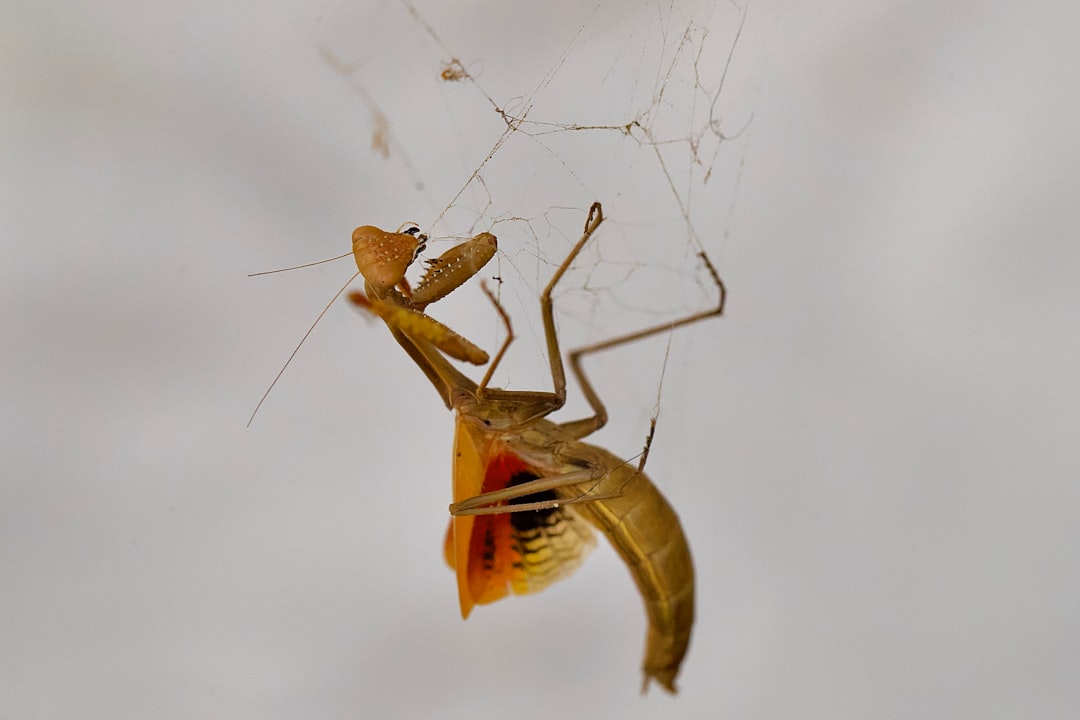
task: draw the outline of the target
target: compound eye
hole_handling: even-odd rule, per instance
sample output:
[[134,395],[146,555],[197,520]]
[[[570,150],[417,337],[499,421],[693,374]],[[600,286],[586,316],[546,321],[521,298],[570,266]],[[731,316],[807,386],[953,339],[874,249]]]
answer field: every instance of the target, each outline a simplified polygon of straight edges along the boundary
[[414,222],[405,222],[395,231],[400,234],[405,234],[416,238],[418,243],[413,256],[414,262],[426,248],[426,243],[428,239],[427,235],[421,232],[420,226]]

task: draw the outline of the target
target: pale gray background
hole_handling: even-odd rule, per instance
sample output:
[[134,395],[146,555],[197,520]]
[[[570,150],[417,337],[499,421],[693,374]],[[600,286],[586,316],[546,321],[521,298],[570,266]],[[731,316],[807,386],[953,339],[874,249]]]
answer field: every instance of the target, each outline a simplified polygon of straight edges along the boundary
[[[385,333],[341,304],[330,311],[249,430],[247,415],[314,315],[349,273],[349,262],[257,280],[245,274],[342,253],[356,224],[431,223],[499,135],[500,121],[474,92],[434,82],[443,56],[397,3],[5,3],[0,29],[0,389],[0,718],[716,717],[729,718],[1072,718],[1080,709],[1078,366],[1080,18],[1073,2],[754,2],[732,69],[732,94],[721,102],[726,128],[751,127],[716,164],[727,180],[695,189],[697,228],[731,288],[729,316],[673,339],[650,473],[680,511],[698,563],[699,618],[677,698],[636,694],[644,621],[636,592],[613,552],[602,546],[575,577],[540,595],[480,608],[463,624],[440,552],[449,495],[451,417]],[[547,91],[609,93],[618,119],[619,73],[601,88],[590,73],[665,25],[680,33],[691,13],[645,4],[639,13],[565,3],[421,4],[424,16],[502,104],[527,94],[584,22],[588,30]],[[583,190],[552,169],[493,165],[488,183],[524,184],[535,207],[609,202],[612,239],[629,232],[628,214],[637,207],[649,233],[665,234],[664,210],[625,199],[637,181],[568,144],[555,151],[583,174]],[[596,360],[618,422],[595,440],[629,456],[639,449],[657,389],[659,344]],[[506,223],[500,272],[536,252],[555,262],[582,218],[570,212],[534,246]],[[359,83],[382,106],[413,167],[370,153],[371,115],[354,86]],[[595,338],[636,316],[593,309],[583,294],[566,298]],[[517,356],[537,366],[507,379],[520,388],[542,383],[535,329],[524,320]],[[697,16],[712,27],[721,59],[739,14],[722,4]],[[488,312],[474,287],[440,313],[458,325]],[[516,317],[545,267],[506,293]],[[360,68],[347,78],[324,61],[320,48]],[[515,212],[513,199],[501,195],[486,217]],[[473,227],[443,221],[433,233],[466,235]],[[646,58],[645,96],[654,88],[656,58]],[[491,348],[497,327],[486,318],[479,339]],[[732,210],[730,187],[741,166],[741,185]],[[685,254],[685,228],[669,241]]]

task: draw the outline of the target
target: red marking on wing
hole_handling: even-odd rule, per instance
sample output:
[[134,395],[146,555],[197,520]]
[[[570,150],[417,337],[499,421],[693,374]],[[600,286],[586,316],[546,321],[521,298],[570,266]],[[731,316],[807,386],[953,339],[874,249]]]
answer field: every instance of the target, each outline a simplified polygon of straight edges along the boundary
[[[470,594],[477,604],[486,604],[504,597],[508,594],[515,562],[520,569],[521,556],[514,543],[511,516],[507,514],[481,515],[475,518],[469,543],[468,579]],[[529,471],[529,467],[515,454],[503,453],[492,458],[487,465],[483,487],[483,493],[504,489],[515,475]]]

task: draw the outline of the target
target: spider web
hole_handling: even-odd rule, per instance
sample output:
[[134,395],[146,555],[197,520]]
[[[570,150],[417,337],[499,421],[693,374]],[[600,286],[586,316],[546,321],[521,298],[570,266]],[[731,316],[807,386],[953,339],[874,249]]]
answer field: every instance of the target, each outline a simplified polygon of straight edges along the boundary
[[[537,303],[539,293],[581,233],[590,203],[601,201],[607,221],[558,287],[556,300],[563,350],[674,318],[714,305],[717,292],[698,255],[722,253],[739,178],[738,141],[743,143],[750,116],[737,110],[735,124],[726,120],[728,78],[747,10],[731,2],[600,3],[587,7],[490,9],[483,24],[438,6],[422,7],[406,2],[387,6],[360,25],[381,28],[358,44],[354,38],[324,45],[323,55],[347,80],[369,110],[372,153],[385,160],[387,184],[413,202],[407,217],[360,217],[357,223],[393,227],[407,219],[417,221],[433,239],[427,254],[434,257],[455,242],[484,230],[498,235],[500,254],[481,274],[493,286],[513,320],[518,340],[493,384],[520,389],[545,389],[549,384]],[[460,290],[429,311],[490,349],[502,338],[502,327],[479,293]],[[642,380],[626,378],[627,388]]]

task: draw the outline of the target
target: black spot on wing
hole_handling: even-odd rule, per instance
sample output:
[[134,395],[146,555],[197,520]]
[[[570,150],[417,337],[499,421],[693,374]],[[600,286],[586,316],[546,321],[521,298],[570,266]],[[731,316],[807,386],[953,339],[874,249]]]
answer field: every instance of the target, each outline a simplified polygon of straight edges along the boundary
[[[549,527],[557,521],[558,511],[555,507],[541,510],[510,513],[510,520],[513,527],[518,533],[531,536],[536,529]],[[558,499],[552,490],[546,490],[510,500],[509,505],[533,503],[538,502],[553,502]],[[539,478],[539,476],[529,472],[520,472],[511,477],[506,487],[513,487]]]

